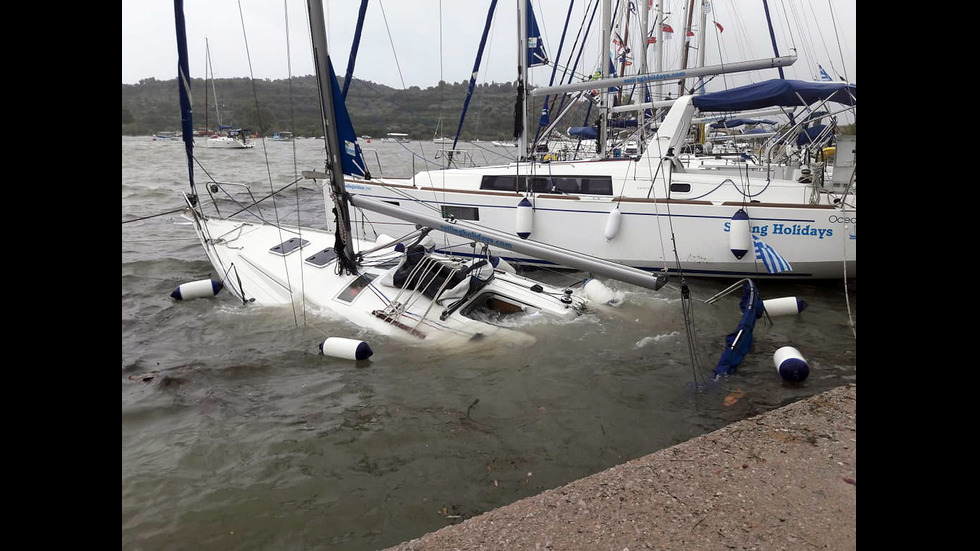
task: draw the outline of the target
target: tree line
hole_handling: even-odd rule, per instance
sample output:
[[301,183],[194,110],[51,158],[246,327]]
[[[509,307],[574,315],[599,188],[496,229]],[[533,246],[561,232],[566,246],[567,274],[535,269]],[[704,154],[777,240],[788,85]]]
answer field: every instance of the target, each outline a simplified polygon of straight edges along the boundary
[[[276,132],[289,131],[300,137],[319,137],[323,134],[316,79],[313,75],[281,80],[234,78],[213,80],[191,79],[191,96],[195,129],[217,129],[219,124],[246,129],[261,136],[270,136]],[[455,136],[469,84],[467,80],[456,83],[441,82],[436,86],[423,89],[416,86],[401,90],[368,81],[352,79],[345,102],[357,135],[382,137],[391,132],[407,134],[413,141]],[[180,131],[179,93],[177,81],[147,78],[137,84],[122,84],[122,134],[141,136],[163,131]],[[516,83],[485,83],[474,87],[460,134],[460,140],[510,140],[515,137]],[[563,120],[561,127],[595,125],[596,110],[589,110],[587,103],[578,103]],[[528,124],[536,128],[542,99],[530,98],[539,102],[529,108]],[[841,129],[843,133],[856,133],[856,123]],[[553,104],[550,112],[558,112]]]
[[[249,130],[265,137],[280,131],[291,131],[297,136],[318,137],[323,134],[315,76],[306,76],[280,80],[254,80],[246,78],[228,78],[211,81],[191,79],[191,98],[195,129],[217,129],[219,124]],[[441,82],[436,86],[423,89],[416,86],[401,90],[368,81],[352,79],[345,102],[358,135],[382,137],[391,132],[408,134],[411,139],[431,139],[436,136],[455,136],[469,84],[467,80],[456,83]],[[179,91],[177,81],[147,78],[137,84],[122,84],[122,135],[150,135],[158,131],[180,131]],[[517,83],[484,83],[474,88],[460,134],[460,140],[509,140],[514,138]],[[567,126],[584,125],[585,108],[579,118],[570,118]]]

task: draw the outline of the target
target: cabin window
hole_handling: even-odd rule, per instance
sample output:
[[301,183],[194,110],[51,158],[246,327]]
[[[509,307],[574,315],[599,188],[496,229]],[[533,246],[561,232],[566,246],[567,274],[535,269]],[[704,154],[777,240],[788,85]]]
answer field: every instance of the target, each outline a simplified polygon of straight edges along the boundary
[[479,209],[472,207],[463,207],[442,205],[441,210],[441,214],[444,219],[454,218],[458,220],[466,220],[479,221]]
[[692,189],[690,183],[670,183],[670,191],[680,193],[689,193]]
[[522,316],[535,310],[519,302],[491,293],[482,293],[467,304],[460,312],[464,316],[474,319],[485,321],[492,324],[501,324],[517,316]]
[[518,176],[496,175],[483,176],[481,183],[481,189],[499,191],[528,192],[527,184],[530,180],[530,191],[541,193],[559,193],[605,195],[612,195],[612,184],[611,177],[607,176],[535,176],[531,177],[520,176],[520,186],[518,186]]
[[378,276],[370,273],[363,273],[356,279],[336,297],[339,300],[350,304],[368,284]]

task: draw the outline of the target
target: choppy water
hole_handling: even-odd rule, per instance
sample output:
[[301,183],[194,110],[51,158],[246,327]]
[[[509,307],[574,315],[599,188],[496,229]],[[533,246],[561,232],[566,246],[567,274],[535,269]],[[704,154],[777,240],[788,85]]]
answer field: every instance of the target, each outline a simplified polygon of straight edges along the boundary
[[[856,381],[856,281],[820,284],[761,281],[761,297],[801,296],[811,306],[799,316],[758,321],[754,350],[732,378],[698,389],[694,383],[708,377],[740,315],[737,292],[710,306],[696,301],[693,318],[699,366],[692,364],[677,283],[658,293],[612,282],[608,285],[625,293],[625,305],[609,316],[585,316],[567,324],[529,324],[524,329],[538,339],[534,347],[443,351],[417,348],[364,333],[340,321],[286,308],[245,307],[226,292],[211,300],[177,302],[168,296],[179,284],[208,277],[213,270],[190,226],[174,211],[184,205],[179,193],[189,189],[183,143],[154,142],[150,137],[122,137],[122,548],[127,550],[188,549],[320,549],[371,550],[384,548],[825,390]],[[294,181],[301,170],[322,169],[321,141],[298,140],[292,143],[266,142],[246,151],[197,150],[196,181],[247,182],[258,197]],[[291,187],[276,209],[281,218],[323,227],[326,218],[319,192],[306,184]],[[435,147],[397,144],[375,142],[385,175],[405,176],[435,156]],[[328,334],[367,340],[376,352],[369,361],[353,362],[320,355],[316,345]],[[803,383],[785,383],[773,367],[772,352],[788,344],[806,356],[812,372]],[[688,280],[694,297],[702,301],[732,284],[728,280]],[[557,284],[570,275],[541,272],[539,276]],[[502,149],[480,144],[488,158]]]

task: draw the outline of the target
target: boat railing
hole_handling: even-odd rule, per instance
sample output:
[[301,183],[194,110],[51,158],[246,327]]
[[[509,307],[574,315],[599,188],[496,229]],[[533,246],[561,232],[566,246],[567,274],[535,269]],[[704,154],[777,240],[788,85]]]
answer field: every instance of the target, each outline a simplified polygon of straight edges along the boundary
[[[362,155],[365,159],[365,163],[369,165],[367,158],[368,153],[373,154],[375,163],[377,167],[376,176],[384,176],[384,174],[380,155],[377,149],[373,148],[369,148],[367,149],[362,149],[361,151]],[[367,168],[373,172],[372,167],[368,166]]]
[[[489,161],[483,151],[474,149],[455,149],[451,148],[441,148],[436,151],[435,160],[444,160],[446,165],[453,167],[460,168],[482,166],[488,165]],[[474,150],[482,156],[482,163],[478,163],[473,154]]]
[[[788,125],[780,129],[763,144],[760,157],[773,164],[789,164],[794,161],[798,162],[810,159],[822,159],[822,150],[834,136],[838,134],[837,117],[840,113],[852,112],[856,109],[852,106],[845,106],[841,109],[831,110],[827,108],[827,102],[822,102],[819,106],[809,108],[809,112],[815,112],[819,109],[827,109],[818,120],[803,115],[792,125]],[[826,117],[830,122],[815,136],[810,137],[807,144],[801,145],[798,151],[793,150],[798,136],[807,130],[807,126]]]

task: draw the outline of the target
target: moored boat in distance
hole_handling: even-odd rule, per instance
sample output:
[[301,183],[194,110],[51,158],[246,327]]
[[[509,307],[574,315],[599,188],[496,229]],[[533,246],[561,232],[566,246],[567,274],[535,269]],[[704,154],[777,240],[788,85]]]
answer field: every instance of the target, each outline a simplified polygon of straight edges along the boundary
[[152,141],[175,141],[180,140],[181,136],[180,132],[172,131],[163,131],[155,133],[152,137]]
[[205,140],[205,146],[209,148],[220,149],[249,149],[254,148],[254,142],[249,139],[247,131],[240,129],[229,129],[222,133],[214,133]]
[[409,138],[408,134],[403,133],[389,132],[383,140],[389,142],[394,142],[407,143],[411,141]]

